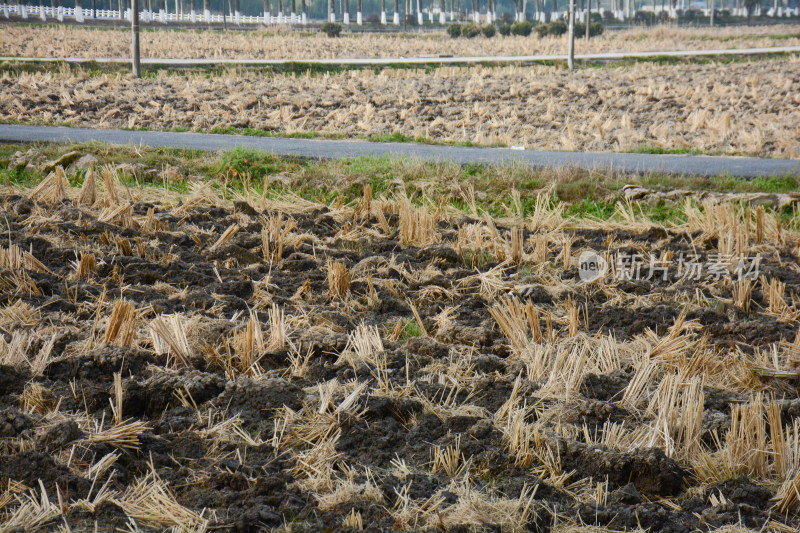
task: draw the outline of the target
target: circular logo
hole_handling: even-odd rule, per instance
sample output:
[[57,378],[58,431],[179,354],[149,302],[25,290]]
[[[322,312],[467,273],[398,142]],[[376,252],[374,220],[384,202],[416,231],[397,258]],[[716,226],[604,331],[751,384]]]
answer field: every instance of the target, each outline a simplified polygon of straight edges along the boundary
[[608,264],[604,258],[592,250],[586,250],[581,253],[578,259],[579,278],[584,282],[591,282],[605,275],[608,269]]

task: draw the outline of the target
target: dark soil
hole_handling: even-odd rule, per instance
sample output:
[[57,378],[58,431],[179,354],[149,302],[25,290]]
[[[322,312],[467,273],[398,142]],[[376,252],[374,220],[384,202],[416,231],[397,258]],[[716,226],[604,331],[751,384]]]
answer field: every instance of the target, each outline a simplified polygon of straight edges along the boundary
[[[120,457],[100,480],[120,492],[154,469],[181,505],[210,517],[212,526],[242,532],[291,524],[300,531],[337,531],[352,510],[359,512],[367,531],[391,531],[404,528],[394,514],[405,489],[411,502],[442,497],[441,510],[460,501],[451,477],[431,467],[434,447],[458,446],[472,487],[499,498],[514,499],[534,487],[534,510],[522,526],[533,531],[549,531],[556,517],[613,529],[688,532],[739,523],[757,529],[770,520],[797,526],[797,518],[774,514],[771,501],[775,488],[744,477],[700,488],[690,468],[656,448],[621,451],[585,442],[583,430],[599,435],[607,422],[635,427],[649,420],[619,403],[636,370],[630,364],[608,374],[587,372],[563,412],[541,437],[573,484],[584,479],[609,483],[605,506],[590,501],[531,466],[518,465],[494,419],[515,390],[527,405],[555,409],[558,402],[537,397],[545,381],[531,379],[488,312],[494,301],[481,292],[474,276],[498,264],[467,265],[457,245],[458,223],[440,223],[441,244],[419,247],[399,243],[397,216],[388,217],[392,233],[383,237],[377,219],[333,212],[325,207],[288,212],[305,239],[293,239],[273,265],[263,259],[261,233],[265,217],[274,213],[240,201],[235,208],[200,204],[180,210],[162,202],[133,201],[134,226],[98,221],[100,210],[66,200],[55,206],[10,193],[1,197],[5,241],[29,252],[48,269],[4,270],[0,277],[0,306],[24,303],[39,314],[38,326],[4,319],[0,332],[4,344],[27,334],[26,358],[52,346],[41,371],[6,357],[0,367],[0,483],[12,480],[38,491],[40,479],[50,496],[77,501],[97,491],[85,469],[113,451]],[[765,313],[766,297],[756,290],[749,313],[730,309],[731,287],[720,284],[712,289],[700,282],[614,281],[609,287],[638,301],[611,301],[611,293],[572,280],[565,291],[514,265],[506,273],[521,285],[503,289],[560,318],[569,296],[581,307],[581,330],[589,335],[612,335],[617,342],[628,342],[649,332],[664,336],[697,290],[709,296],[708,306],[687,306],[687,319],[696,321],[696,333],[723,356],[735,348],[744,354],[795,338],[798,323]],[[297,455],[310,447],[299,443],[275,450],[276,419],[314,414],[323,383],[371,382],[347,413],[336,413],[335,477],[375,485],[383,496],[380,502],[356,498],[323,508],[297,467]],[[258,372],[243,373],[225,363],[252,310],[268,336],[272,304],[289,315],[289,343],[259,352]],[[348,334],[361,324],[377,327],[385,344],[386,378],[398,388],[413,382],[413,394],[381,394],[374,367],[336,363],[348,342]],[[566,230],[598,251],[614,239],[640,243],[656,255],[665,250],[683,250],[691,238],[679,230],[637,231]],[[174,313],[190,317],[186,365],[155,351],[147,326],[156,316]],[[90,440],[91,423],[113,426],[114,373],[121,373],[123,418],[148,424],[132,449]],[[730,425],[730,405],[746,400],[746,393],[706,388],[703,442],[713,447],[712,431],[723,434]],[[114,300],[131,301],[140,315],[131,346],[103,342]],[[96,523],[102,531],[124,526],[127,519],[121,508],[106,502],[93,513],[72,508],[64,518],[78,528]],[[338,260],[355,273],[347,303],[328,294],[326,262]],[[799,416],[797,380],[763,378],[763,387],[783,396],[784,424]],[[771,277],[796,281],[797,256],[764,257]],[[74,263],[84,252],[96,255],[97,270],[78,280]],[[242,433],[219,436],[211,431],[218,422],[235,417]],[[553,248],[547,257],[553,271],[567,280],[575,278],[575,269],[563,269]],[[218,248],[211,245],[234,223],[241,230]],[[42,385],[42,405],[24,401],[34,385]],[[292,359],[309,354],[306,371],[292,373]],[[441,328],[436,315],[452,305],[452,321]],[[553,324],[555,338],[567,337],[567,324],[559,319]],[[377,230],[356,238],[341,232],[363,226]],[[466,531],[474,522],[448,523],[448,531]],[[413,302],[429,335],[424,337],[409,302]],[[451,405],[451,411],[431,412],[430,403]],[[708,496],[724,494],[725,504],[713,506]],[[335,407],[345,398],[340,389],[330,401]],[[499,524],[486,523],[477,529],[500,530]],[[397,461],[407,464],[411,472],[400,473]]]

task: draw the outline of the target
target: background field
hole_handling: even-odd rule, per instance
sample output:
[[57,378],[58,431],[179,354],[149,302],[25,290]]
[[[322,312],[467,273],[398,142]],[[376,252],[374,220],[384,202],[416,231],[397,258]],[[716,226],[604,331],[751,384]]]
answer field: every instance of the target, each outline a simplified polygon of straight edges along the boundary
[[[381,57],[409,57],[425,55],[480,56],[552,54],[566,54],[566,37],[504,37],[465,39],[451,39],[447,36],[393,35],[360,35],[331,39],[315,33],[305,34],[253,32],[241,33],[216,33],[200,31],[159,31],[145,31],[141,35],[141,57],[159,58],[278,59],[319,59]],[[576,41],[576,52],[626,52],[791,46],[800,44],[800,26],[794,25],[735,28],[687,28],[663,27],[610,31],[587,42],[581,38]],[[0,35],[0,55],[11,56],[99,58],[104,57],[130,57],[129,32],[118,30],[99,30],[68,26],[6,25]]]
[[[800,158],[800,95],[800,62],[795,55],[776,58],[726,60],[722,63],[699,60],[682,63],[625,63],[598,65],[571,73],[552,66],[399,69],[348,71],[333,67],[322,73],[298,70],[249,69],[150,72],[142,80],[132,80],[121,67],[102,71],[64,67],[20,67],[5,64],[0,82],[0,121],[116,128],[233,132],[266,135],[325,136],[387,140],[518,146],[534,149],[732,154]],[[363,35],[332,39],[315,34],[250,32],[150,31],[142,33],[144,57],[205,58],[317,58],[564,53],[566,38],[509,37],[457,39],[441,36],[397,35]],[[578,51],[642,51],[712,49],[800,44],[800,26],[741,28],[691,28],[659,27],[608,32],[587,42],[578,39]],[[57,26],[6,25],[0,39],[0,54],[52,57],[125,57],[128,53],[128,32]]]
[[166,73],[135,80],[126,75],[94,74],[66,69],[41,73],[9,71],[0,78],[0,119],[5,121],[109,127],[338,136],[398,140],[416,139],[456,143],[520,145],[533,149],[625,151],[633,150],[723,153],[800,158],[800,61],[794,58],[750,62],[664,65],[652,63],[579,70],[573,73],[553,67],[458,68],[448,67],[429,70],[348,71],[321,75],[271,74],[241,70],[210,75]]

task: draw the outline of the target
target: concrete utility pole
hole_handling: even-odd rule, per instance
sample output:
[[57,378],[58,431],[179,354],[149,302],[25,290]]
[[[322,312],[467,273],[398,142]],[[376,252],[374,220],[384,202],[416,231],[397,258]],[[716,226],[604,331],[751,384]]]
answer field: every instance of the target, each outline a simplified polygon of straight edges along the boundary
[[591,6],[592,0],[587,0],[586,18],[585,31],[585,37],[587,41],[590,39],[591,13]]
[[570,0],[569,9],[569,29],[568,36],[569,40],[568,51],[568,66],[569,70],[574,70],[574,55],[575,33],[576,0]]
[[132,67],[133,73],[136,78],[139,78],[141,74],[139,36],[139,0],[131,0],[132,41],[131,45],[132,61]]

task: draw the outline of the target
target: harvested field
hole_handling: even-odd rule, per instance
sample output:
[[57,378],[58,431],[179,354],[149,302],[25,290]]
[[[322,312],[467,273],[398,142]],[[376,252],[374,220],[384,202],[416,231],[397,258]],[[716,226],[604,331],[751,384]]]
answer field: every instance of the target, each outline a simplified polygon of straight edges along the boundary
[[628,151],[642,148],[798,158],[800,151],[800,60],[796,58],[725,64],[637,65],[570,72],[548,67],[463,68],[444,67],[431,72],[416,70],[353,71],[321,75],[264,75],[244,70],[215,76],[160,73],[157,77],[136,80],[127,76],[67,71],[59,73],[4,73],[0,79],[0,120],[101,127],[231,131],[251,129],[265,132],[374,137],[391,136],[459,143],[521,145],[532,149]]
[[[151,166],[107,165],[37,174],[37,147],[7,159],[0,196],[5,228],[0,265],[0,530],[68,525],[74,530],[166,528],[304,531],[368,530],[525,531],[792,531],[799,527],[800,440],[798,263],[800,254],[797,207],[780,210],[740,202],[672,201],[673,223],[662,226],[643,216],[637,205],[622,202],[605,218],[573,218],[549,192],[555,183],[494,196],[509,199],[499,214],[484,210],[487,188],[458,187],[447,164],[429,170],[429,185],[403,179],[381,182],[366,174],[360,190],[345,182],[325,200],[273,193],[272,182],[289,183],[292,165],[259,153],[222,157],[221,180],[206,180],[140,152]],[[594,282],[582,282],[574,259],[591,249],[615,266]],[[761,259],[756,276],[738,276],[722,258]],[[695,276],[676,270],[679,256],[718,266]],[[637,274],[612,259],[635,254],[645,259]],[[65,166],[82,153],[58,153]],[[25,188],[9,180],[39,177]],[[414,193],[450,188],[442,197]],[[535,177],[517,168],[522,183]]]
[[[503,37],[467,39],[452,39],[446,36],[393,35],[361,35],[332,39],[319,35],[264,32],[232,33],[220,34],[201,31],[175,32],[158,30],[141,33],[142,57],[159,58],[272,59],[319,59],[381,57],[408,57],[428,55],[479,56],[562,54],[566,52],[566,37]],[[581,38],[576,41],[576,52],[631,52],[741,48],[800,45],[800,26],[794,25],[739,28],[690,28],[660,27],[608,32],[587,42]],[[100,31],[72,26],[6,25],[0,35],[0,55],[13,56],[97,58],[130,56],[128,32],[117,30]]]

